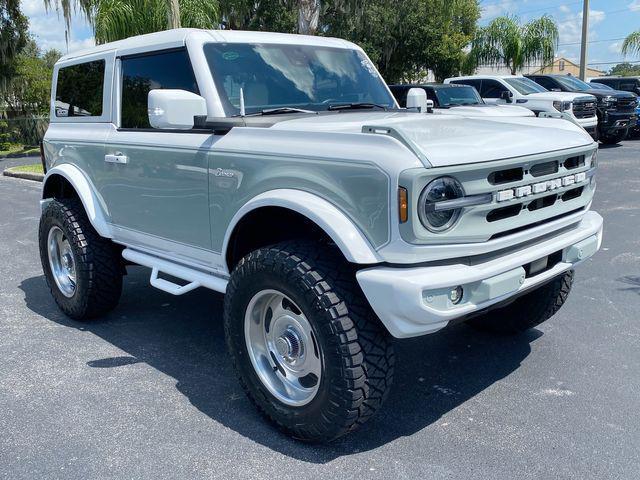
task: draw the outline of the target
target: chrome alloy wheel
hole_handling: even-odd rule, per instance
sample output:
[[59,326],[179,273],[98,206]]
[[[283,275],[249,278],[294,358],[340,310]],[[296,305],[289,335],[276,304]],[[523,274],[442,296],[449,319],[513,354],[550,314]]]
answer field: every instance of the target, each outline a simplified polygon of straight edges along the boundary
[[322,368],[322,356],[314,333],[309,322],[298,306],[285,295],[275,290],[262,290],[253,296],[247,307],[244,322],[244,330],[247,349],[254,369],[264,386],[280,401],[291,406],[302,406],[310,402],[316,395],[320,384]]
[[52,275],[58,288],[63,295],[69,298],[73,296],[76,290],[76,265],[74,255],[69,241],[66,237],[62,229],[57,226],[53,226],[49,231],[47,242],[49,263]]

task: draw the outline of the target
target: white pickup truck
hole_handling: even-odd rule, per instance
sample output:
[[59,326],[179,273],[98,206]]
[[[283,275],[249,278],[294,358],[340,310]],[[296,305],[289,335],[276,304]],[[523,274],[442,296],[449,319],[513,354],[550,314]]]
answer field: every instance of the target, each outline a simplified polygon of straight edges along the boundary
[[589,94],[549,91],[535,82],[523,76],[505,75],[475,75],[447,78],[443,83],[448,84],[459,84],[472,86],[476,88],[485,102],[491,104],[501,104],[525,107],[531,110],[537,115],[542,112],[565,113],[569,115],[593,137],[596,135],[597,125],[596,98]]

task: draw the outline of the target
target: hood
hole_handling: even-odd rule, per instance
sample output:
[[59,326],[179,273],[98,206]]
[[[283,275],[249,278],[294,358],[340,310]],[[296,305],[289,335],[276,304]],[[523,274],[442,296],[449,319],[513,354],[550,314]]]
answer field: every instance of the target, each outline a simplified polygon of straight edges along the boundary
[[603,98],[607,96],[617,98],[634,98],[638,96],[630,92],[613,90],[599,89],[590,90],[583,92],[594,96],[598,98]]
[[449,115],[453,114],[470,117],[532,117],[536,115],[530,110],[526,108],[514,105],[502,106],[504,105],[480,104],[473,105],[457,106],[444,109],[435,109],[442,114]]
[[288,131],[327,132],[373,135],[378,134],[391,136],[404,144],[427,166],[437,167],[491,161],[549,152],[593,144],[591,137],[581,128],[567,120],[531,117],[490,117],[479,119],[453,115],[424,114],[409,112],[342,112],[337,114],[307,116],[279,122],[269,128]]
[[585,100],[593,99],[591,95],[584,92],[579,93],[567,92],[563,92],[550,91],[546,92],[533,93],[528,95],[523,96],[524,99],[534,99],[551,100],[568,101],[572,101],[578,98],[582,97],[586,97]]

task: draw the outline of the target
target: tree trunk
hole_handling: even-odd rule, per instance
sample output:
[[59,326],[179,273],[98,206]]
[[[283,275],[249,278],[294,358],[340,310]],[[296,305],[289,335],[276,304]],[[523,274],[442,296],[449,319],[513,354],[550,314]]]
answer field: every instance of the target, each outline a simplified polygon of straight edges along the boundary
[[178,0],[168,0],[168,29],[173,29],[181,27],[180,14],[180,8]]
[[298,9],[299,13],[298,20],[298,34],[315,35],[317,31],[321,4],[321,0],[298,0]]

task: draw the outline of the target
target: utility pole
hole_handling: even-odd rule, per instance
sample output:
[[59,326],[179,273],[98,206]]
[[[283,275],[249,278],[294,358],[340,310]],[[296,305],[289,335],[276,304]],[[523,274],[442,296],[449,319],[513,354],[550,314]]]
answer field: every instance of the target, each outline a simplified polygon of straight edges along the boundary
[[579,75],[580,79],[584,81],[586,76],[587,60],[588,31],[589,17],[589,0],[583,0],[582,30],[581,46],[580,65],[580,70]]

